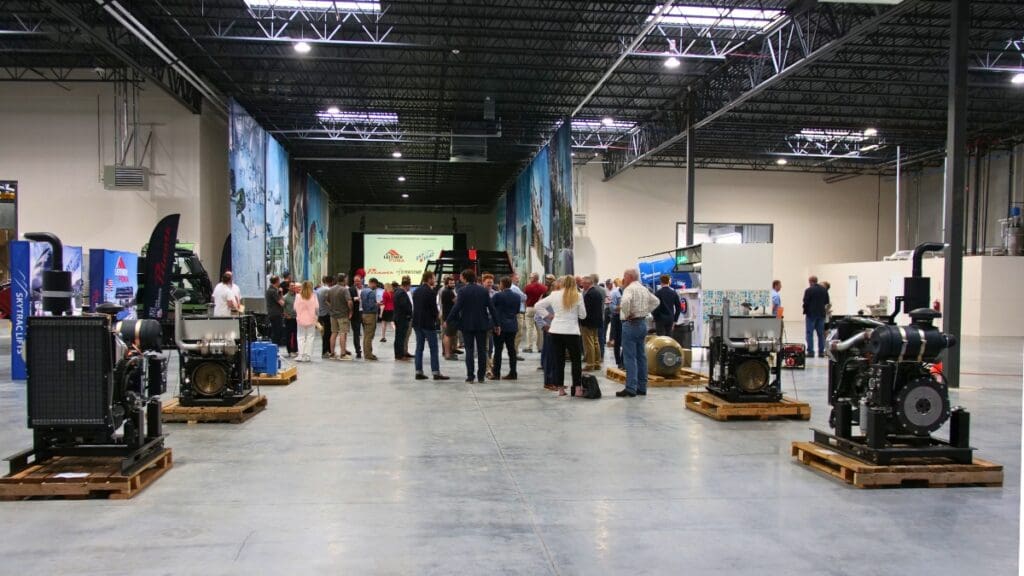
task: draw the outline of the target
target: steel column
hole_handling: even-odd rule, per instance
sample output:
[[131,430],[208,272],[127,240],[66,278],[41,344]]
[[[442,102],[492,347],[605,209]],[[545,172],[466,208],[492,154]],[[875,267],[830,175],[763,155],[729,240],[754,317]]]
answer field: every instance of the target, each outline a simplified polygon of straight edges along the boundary
[[687,118],[686,139],[686,246],[694,244],[695,179],[694,136],[694,120],[693,115],[695,108],[695,94],[691,91],[688,96],[688,106],[689,110]]
[[[967,81],[968,43],[970,8],[968,0],[951,0],[951,39],[949,61],[949,80],[945,184],[947,192],[945,210],[945,241],[948,247],[944,265],[944,310],[943,331],[959,336],[961,331],[965,208],[966,161]],[[959,387],[960,369],[960,346],[954,346],[947,351],[944,363],[944,374],[950,387]]]

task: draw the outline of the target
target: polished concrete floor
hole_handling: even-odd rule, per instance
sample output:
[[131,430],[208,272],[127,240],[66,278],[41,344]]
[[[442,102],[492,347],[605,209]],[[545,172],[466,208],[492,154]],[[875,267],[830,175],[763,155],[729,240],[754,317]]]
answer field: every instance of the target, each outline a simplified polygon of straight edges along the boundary
[[[857,490],[792,463],[790,441],[810,439],[807,422],[719,423],[682,408],[683,389],[652,389],[648,398],[615,399],[613,383],[603,380],[604,400],[575,400],[542,391],[535,353],[521,366],[519,382],[465,384],[462,363],[444,363],[451,382],[413,381],[412,366],[393,362],[387,345],[378,363],[319,361],[301,367],[297,384],[261,390],[269,399],[269,409],[243,425],[169,425],[175,468],[131,501],[61,501],[0,503],[0,573],[7,574],[677,574],[940,575],[1017,573],[1020,470],[1022,340],[969,340],[964,343],[964,387],[952,396],[972,412],[973,440],[980,456],[1006,465],[1004,488]],[[0,382],[0,455],[29,446],[22,383]],[[808,371],[785,374],[785,391],[813,404],[812,425],[826,425],[825,360],[812,360]]]

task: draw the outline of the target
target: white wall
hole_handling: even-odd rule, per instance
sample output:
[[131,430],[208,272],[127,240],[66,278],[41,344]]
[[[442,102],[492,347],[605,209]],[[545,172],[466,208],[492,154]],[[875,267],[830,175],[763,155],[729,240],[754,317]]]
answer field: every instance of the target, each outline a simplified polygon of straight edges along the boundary
[[[199,192],[200,196],[198,220],[200,224],[199,238],[200,242],[200,257],[211,274],[218,274],[223,245],[231,230],[229,209],[230,195],[228,176],[228,128],[226,119],[210,111],[210,107],[204,106],[199,123],[199,153],[200,169]],[[190,237],[178,234],[183,240]]]
[[[976,171],[981,173],[980,189],[983,197],[987,192],[989,207],[986,215],[982,202],[979,209],[979,248],[1002,246],[1001,227],[998,220],[1007,217],[1008,204],[1024,202],[1024,145],[1018,145],[1012,151],[997,150],[982,154],[981,171],[977,171],[973,155],[967,160],[967,208],[965,212],[965,227],[967,231],[966,249],[972,249],[973,201],[972,191],[976,184]],[[903,249],[910,249],[920,243],[930,241],[942,241],[943,221],[944,167],[915,167],[903,173],[900,197],[902,226],[900,244]],[[1013,173],[1011,174],[1011,154],[1013,158]]]
[[[883,181],[876,177],[860,177],[834,184],[825,183],[821,175],[783,172],[698,170],[696,176],[695,221],[700,222],[774,224],[774,277],[783,281],[783,305],[788,311],[801,311],[802,294],[811,265],[823,262],[846,262],[875,260],[894,251],[895,215],[894,180]],[[581,195],[578,210],[588,216],[586,229],[577,229],[575,263],[578,274],[596,272],[603,277],[620,277],[624,268],[635,265],[638,257],[675,248],[676,222],[685,221],[685,170],[665,168],[640,168],[626,172],[605,183],[600,165],[586,165],[575,174]]]
[[[1024,282],[1024,257],[996,257],[973,256],[964,258],[961,336],[1024,337],[1024,312],[1019,311],[1019,291]],[[911,260],[899,261],[826,264],[815,267],[821,276],[830,278],[832,285],[830,292],[834,314],[854,314],[868,305],[876,303],[884,295],[890,303],[891,312],[894,296],[902,295],[903,278],[911,274]],[[922,273],[930,278],[931,299],[943,302],[944,262],[943,258],[930,258],[923,261]],[[857,279],[857,294],[850,293],[850,276]],[[902,314],[898,321],[905,324],[910,318]]]
[[[214,228],[203,223],[206,218],[227,220],[226,179],[226,129],[204,128],[210,135],[205,150],[200,144],[201,120],[157,88],[148,85],[140,94],[140,122],[153,124],[153,137],[144,164],[159,174],[151,177],[151,191],[145,192],[105,190],[101,181],[103,164],[113,164],[113,96],[111,83],[69,83],[67,90],[50,83],[5,83],[0,91],[0,123],[7,136],[0,140],[0,178],[19,181],[19,232],[52,231],[67,244],[138,252],[147,241],[155,223],[166,214],[181,213],[179,239],[200,243],[204,253]],[[225,198],[203,206],[199,199],[204,191],[210,193],[219,185]],[[219,138],[221,153],[213,141]],[[214,247],[219,257],[220,244]]]

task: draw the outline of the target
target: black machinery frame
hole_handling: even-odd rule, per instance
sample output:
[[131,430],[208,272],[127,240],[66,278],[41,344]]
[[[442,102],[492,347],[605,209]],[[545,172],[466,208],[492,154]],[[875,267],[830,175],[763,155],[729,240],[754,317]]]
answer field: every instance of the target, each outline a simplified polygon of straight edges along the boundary
[[[970,464],[973,459],[973,450],[970,446],[970,413],[961,407],[955,407],[950,412],[948,441],[930,435],[924,436],[909,434],[890,434],[887,430],[885,413],[869,409],[860,418],[864,425],[863,434],[853,435],[854,406],[848,401],[837,401],[834,397],[834,371],[830,365],[829,392],[829,401],[834,410],[834,433],[812,428],[814,442],[862,460],[879,465],[887,465],[910,458],[943,459],[962,464]],[[908,313],[916,309],[929,307],[930,297],[930,280],[922,272],[923,253],[941,251],[945,248],[942,243],[924,243],[915,248],[912,260],[912,275],[904,279],[904,295],[896,298],[895,310],[887,319],[887,324],[894,325],[901,307]]]

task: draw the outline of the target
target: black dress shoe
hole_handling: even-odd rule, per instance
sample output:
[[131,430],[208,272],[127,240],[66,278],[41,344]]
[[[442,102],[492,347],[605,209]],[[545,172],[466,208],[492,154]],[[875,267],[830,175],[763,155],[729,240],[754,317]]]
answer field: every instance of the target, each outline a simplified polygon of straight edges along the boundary
[[501,379],[504,380],[517,380],[517,374],[512,373],[502,377]]
[[[466,379],[465,382],[469,383],[473,383],[474,382],[474,378],[470,377]],[[482,383],[482,380],[481,381]]]
[[428,378],[429,377],[422,373],[416,373],[415,378],[417,380],[427,380]]
[[616,396],[621,398],[623,397],[627,397],[631,398],[636,396],[636,393],[630,392],[626,389],[616,392]]
[[482,377],[478,379],[478,383],[484,383],[485,381],[486,380]]
[[433,376],[433,380],[450,380],[450,377],[446,376],[442,374],[434,374]]
[[644,391],[637,391],[636,394],[638,396],[646,396],[648,392]]

